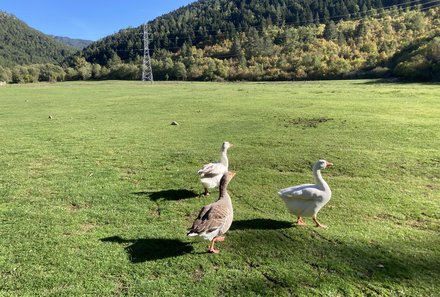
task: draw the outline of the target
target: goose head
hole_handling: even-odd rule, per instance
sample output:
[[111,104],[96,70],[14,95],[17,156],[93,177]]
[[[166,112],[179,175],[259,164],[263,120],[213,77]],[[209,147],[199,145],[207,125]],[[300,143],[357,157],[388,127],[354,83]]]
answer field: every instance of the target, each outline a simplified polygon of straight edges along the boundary
[[236,174],[236,172],[234,171],[227,171],[222,177],[220,181],[219,189],[220,191],[220,197],[224,195],[226,192],[227,187],[229,183]]
[[315,163],[314,168],[314,169],[318,170],[325,169],[325,168],[333,166],[333,163],[329,162],[325,160],[319,160]]
[[222,144],[221,150],[224,151],[228,150],[230,147],[234,147],[232,146],[234,145],[226,141]]
[[236,174],[236,172],[234,171],[229,171],[225,173],[222,177],[220,183],[221,185],[225,185],[229,183]]

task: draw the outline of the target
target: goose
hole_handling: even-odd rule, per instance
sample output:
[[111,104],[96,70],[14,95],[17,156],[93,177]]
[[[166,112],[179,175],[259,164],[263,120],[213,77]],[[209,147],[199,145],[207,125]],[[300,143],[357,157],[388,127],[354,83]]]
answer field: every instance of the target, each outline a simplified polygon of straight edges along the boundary
[[226,141],[222,144],[221,151],[221,157],[220,162],[212,163],[205,164],[198,172],[199,176],[200,176],[200,180],[204,187],[204,195],[209,196],[210,194],[208,189],[210,189],[218,187],[221,179],[224,174],[228,171],[228,167],[229,163],[227,155],[227,150],[234,145]]
[[302,220],[302,217],[312,217],[317,227],[327,228],[328,227],[318,222],[316,217],[321,208],[325,206],[329,201],[331,197],[331,190],[328,184],[326,183],[321,174],[321,170],[333,165],[333,164],[324,160],[318,160],[313,167],[313,173],[315,180],[315,184],[305,184],[294,186],[279,190],[278,194],[284,201],[288,209],[297,216],[297,225],[306,225]]
[[236,175],[236,172],[231,171],[224,174],[221,179],[219,187],[219,197],[217,201],[207,205],[202,208],[192,226],[187,232],[187,236],[200,236],[207,240],[211,241],[208,251],[216,254],[220,252],[214,248],[215,241],[219,241],[221,242],[225,239],[223,235],[229,230],[233,220],[233,208],[231,198],[227,191],[227,187],[232,178]]

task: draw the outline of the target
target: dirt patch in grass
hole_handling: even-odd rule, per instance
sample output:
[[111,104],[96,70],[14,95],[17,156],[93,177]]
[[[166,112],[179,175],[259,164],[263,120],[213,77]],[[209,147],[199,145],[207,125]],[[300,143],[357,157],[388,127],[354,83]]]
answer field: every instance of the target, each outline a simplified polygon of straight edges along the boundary
[[294,119],[286,120],[285,127],[294,126],[301,126],[303,129],[308,128],[316,128],[321,124],[334,120],[333,118],[321,117],[317,117],[319,118],[298,118]]
[[76,212],[82,209],[90,208],[88,207],[90,206],[86,204],[72,203],[66,207],[66,210],[70,212]]
[[197,269],[193,272],[192,277],[195,282],[199,282],[203,279],[204,273],[203,269],[199,268],[200,269]]
[[80,229],[67,231],[62,234],[65,236],[74,236],[83,235],[87,233],[98,226],[98,225],[90,223],[86,223],[79,226],[79,228]]
[[137,169],[132,168],[128,167],[119,167],[120,179],[123,180],[128,180],[135,176],[137,173]]
[[97,227],[97,225],[89,223],[87,223],[82,225],[81,224],[80,229],[78,233],[80,234],[84,234]]
[[374,217],[374,218],[379,220],[388,221],[394,223],[394,224],[402,226],[402,225],[421,230],[427,230],[438,231],[439,228],[435,221],[435,219],[431,219],[430,217],[424,215],[424,217],[414,218],[398,217],[394,215],[388,214],[379,214]]

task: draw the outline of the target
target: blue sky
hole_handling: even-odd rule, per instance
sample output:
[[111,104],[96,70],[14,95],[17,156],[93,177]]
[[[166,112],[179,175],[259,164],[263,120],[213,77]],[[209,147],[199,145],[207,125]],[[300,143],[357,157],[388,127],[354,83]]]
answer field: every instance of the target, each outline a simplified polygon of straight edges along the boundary
[[136,27],[159,16],[196,1],[194,0],[121,0],[117,1],[113,0],[6,0],[0,0],[0,11],[4,11],[14,15],[32,27],[46,34],[91,40],[96,40],[128,27]]

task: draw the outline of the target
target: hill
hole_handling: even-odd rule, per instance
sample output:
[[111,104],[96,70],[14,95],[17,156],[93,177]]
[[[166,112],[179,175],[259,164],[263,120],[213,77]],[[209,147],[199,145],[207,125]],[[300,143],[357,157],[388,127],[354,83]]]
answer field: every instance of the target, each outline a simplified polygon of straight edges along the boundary
[[67,37],[61,36],[57,36],[49,35],[49,36],[62,43],[69,46],[73,47],[77,49],[82,49],[87,46],[93,43],[95,41],[79,39],[74,39]]
[[[379,9],[371,9],[367,16],[336,21],[332,19],[325,24],[311,23],[299,26],[267,24],[260,27],[250,27],[244,32],[237,32],[233,35],[217,39],[207,37],[205,44],[184,39],[182,46],[157,47],[157,44],[169,40],[157,38],[159,33],[154,26],[161,23],[162,19],[156,20],[151,24],[154,40],[151,46],[154,77],[160,80],[174,79],[187,80],[288,80],[386,77],[391,76],[428,81],[439,80],[440,58],[438,47],[440,32],[440,2],[432,7],[417,6],[411,9],[395,6]],[[141,64],[141,32],[134,33],[142,28],[128,28],[101,40],[84,49],[82,55],[90,62],[112,67],[121,63]],[[404,54],[417,47],[421,48],[413,54]],[[161,26],[161,32],[169,32],[166,26]]]
[[14,16],[4,12],[0,12],[0,66],[9,66],[29,64],[48,63],[58,64],[64,60],[67,56],[71,55],[75,52],[74,48],[65,45],[32,28]]
[[[261,31],[271,26],[280,27],[294,26],[295,27],[313,24],[327,23],[331,21],[337,22],[343,20],[358,19],[364,17],[393,6],[403,8],[419,5],[422,9],[432,5],[433,1],[417,0],[410,1],[404,0],[375,0],[371,1],[357,0],[344,0],[340,1],[328,0],[254,0],[250,1],[240,0],[200,0],[194,3],[176,10],[160,17],[149,23],[153,39],[151,46],[152,52],[162,49],[177,53],[185,44],[202,48],[232,39],[242,33],[248,36],[254,30]],[[94,43],[84,49],[83,56],[91,63],[107,64],[116,53],[124,62],[135,61],[139,59],[143,46],[141,36],[143,28],[141,26],[134,28],[127,28]]]

